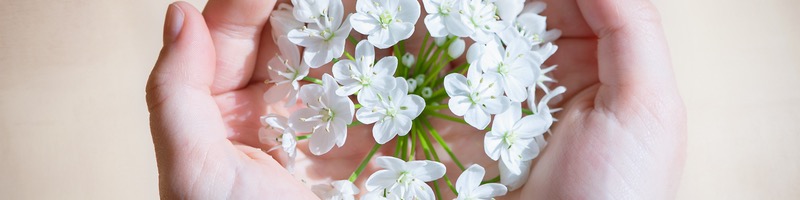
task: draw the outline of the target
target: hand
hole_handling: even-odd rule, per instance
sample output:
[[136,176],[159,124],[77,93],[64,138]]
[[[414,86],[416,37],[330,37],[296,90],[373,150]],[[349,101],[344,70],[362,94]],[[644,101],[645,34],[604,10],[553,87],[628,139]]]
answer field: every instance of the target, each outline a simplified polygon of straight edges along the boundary
[[[555,42],[560,48],[553,57],[548,60],[547,66],[555,64],[560,66],[552,73],[559,85],[566,86],[567,90],[560,102],[554,106],[564,108],[554,116],[558,119],[547,138],[549,144],[534,161],[528,182],[521,188],[500,199],[672,199],[676,193],[685,157],[686,125],[686,114],[673,76],[668,49],[658,14],[654,6],[648,0],[544,0],[549,7],[542,14],[548,18],[548,28],[557,28],[563,31],[562,37]],[[487,168],[487,179],[497,176],[497,163],[487,159],[482,149],[484,131],[477,131],[469,126],[453,125],[442,133],[447,141],[451,141],[454,151],[459,152],[462,163],[478,163]],[[447,173],[452,179],[459,176],[460,171],[451,170]],[[449,169],[456,169],[455,164],[446,163]]]
[[[147,99],[151,117],[151,128],[158,161],[161,195],[168,198],[244,198],[311,199],[315,198],[299,178],[310,184],[339,179],[346,179],[369,149],[359,143],[373,143],[365,127],[351,129],[346,146],[319,157],[305,157],[308,148],[301,143],[295,179],[278,163],[284,159],[276,153],[269,155],[258,149],[270,147],[259,144],[256,133],[260,125],[257,118],[267,111],[287,114],[280,106],[264,105],[260,99],[265,89],[266,70],[262,67],[276,52],[266,21],[274,2],[237,0],[224,2],[211,0],[202,15],[187,3],[177,3],[170,6],[165,27],[165,45],[148,82]],[[561,66],[555,73],[560,83],[570,88],[564,99],[565,104],[547,148],[534,166],[530,183],[508,196],[570,197],[565,195],[595,196],[616,194],[627,195],[647,194],[660,197],[673,194],[682,163],[685,126],[683,107],[676,91],[664,42],[658,25],[632,19],[630,9],[625,2],[586,2],[580,4],[593,28],[602,34],[599,45],[595,35],[586,25],[573,2],[551,2],[547,15],[562,22],[553,24],[564,31],[566,37],[558,42],[562,50],[551,60]],[[464,157],[465,162],[487,163],[485,156]],[[615,4],[622,7],[620,18],[612,18]],[[357,181],[361,182],[375,169],[371,166]],[[456,132],[442,131],[446,138],[457,137]],[[454,179],[460,173],[453,170],[447,174]],[[454,139],[454,148],[467,148]],[[609,20],[625,23],[609,25]],[[595,49],[600,53],[600,60],[596,60]]]
[[648,0],[593,0],[559,1],[548,1],[548,9],[544,13],[554,27],[563,30],[563,36],[557,43],[560,49],[550,61],[560,66],[555,72],[556,79],[568,89],[562,105],[564,110],[556,116],[559,120],[552,131],[548,146],[534,165],[529,182],[521,190],[522,196],[540,199],[583,199],[587,198],[642,199],[672,199],[676,193],[685,157],[686,128],[686,113],[672,71],[669,53],[658,13],[653,5]]

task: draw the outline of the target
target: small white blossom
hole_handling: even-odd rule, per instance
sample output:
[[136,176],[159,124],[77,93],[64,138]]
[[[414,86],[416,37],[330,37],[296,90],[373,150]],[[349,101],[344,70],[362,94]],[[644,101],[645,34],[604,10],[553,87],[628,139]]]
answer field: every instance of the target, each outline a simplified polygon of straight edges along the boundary
[[444,80],[445,89],[450,99],[448,103],[450,109],[456,116],[463,116],[466,122],[476,128],[484,130],[491,120],[491,114],[497,114],[506,110],[510,102],[508,98],[502,95],[503,89],[497,82],[499,78],[495,75],[491,74],[483,74],[473,67],[470,67],[466,77],[460,74],[454,73],[447,75]]
[[502,22],[497,20],[496,12],[496,8],[494,4],[483,0],[462,0],[462,7],[461,22],[467,26],[471,33],[469,37],[479,43],[487,43],[495,37],[495,33],[501,31],[507,27]]
[[552,115],[552,113],[558,111],[558,109],[551,109],[547,104],[555,97],[565,92],[566,88],[562,86],[559,86],[547,93],[540,99],[538,103],[534,104],[534,99],[533,99],[535,95],[529,95],[530,99],[527,99],[528,107],[532,109],[536,108],[534,116],[538,119],[536,120],[544,121],[546,126],[545,125],[546,130],[549,129],[552,124],[555,120]]
[[348,180],[340,180],[334,181],[328,185],[316,185],[312,187],[312,191],[322,200],[354,200],[356,195],[360,192],[357,186]]
[[502,39],[504,43],[508,44],[512,42],[522,42],[532,48],[536,48],[538,45],[554,41],[561,35],[561,31],[557,29],[546,30],[546,17],[539,15],[539,14],[546,6],[546,4],[542,2],[533,2],[526,5],[524,11],[518,16],[514,15],[514,18],[508,21],[511,25],[502,31],[498,32],[498,36]]
[[268,71],[270,79],[267,83],[274,83],[275,85],[271,87],[264,93],[263,98],[266,103],[274,103],[289,97],[285,105],[287,107],[295,105],[297,101],[297,96],[300,86],[298,82],[308,75],[310,67],[300,60],[300,56],[298,48],[285,37],[278,37],[277,44],[281,54],[274,57],[268,62]]
[[277,43],[277,39],[282,36],[285,38],[290,30],[302,28],[304,24],[296,19],[293,15],[294,8],[289,4],[284,3],[280,3],[277,7],[277,9],[272,11],[270,15],[269,21],[271,26],[272,32],[272,37],[273,41]]
[[384,190],[384,193],[399,199],[434,199],[434,193],[430,186],[425,183],[438,179],[444,176],[446,170],[445,166],[441,163],[433,161],[423,160],[412,161],[406,162],[398,158],[387,156],[376,157],[376,164],[383,169],[376,172],[369,177],[365,184],[366,189],[371,192]]
[[412,94],[408,94],[408,86],[404,78],[395,78],[396,87],[384,92],[379,92],[372,96],[362,95],[358,95],[358,99],[362,106],[356,113],[356,118],[364,124],[369,124],[376,123],[373,127],[373,135],[377,143],[384,144],[393,138],[397,135],[404,136],[411,130],[412,124],[412,120],[419,116],[425,106],[425,102],[423,98],[417,95]]
[[[296,147],[297,143],[295,131],[289,126],[287,118],[277,115],[272,114],[265,116],[263,116],[259,119],[264,127],[260,129],[258,134],[260,142],[266,144],[270,144],[277,141],[280,146],[275,147],[269,151],[279,148],[286,152],[289,159],[285,166],[290,173],[293,173],[294,169],[294,164],[297,153],[296,152]],[[280,136],[278,137],[273,136],[267,128],[269,128],[279,132]]]
[[547,75],[550,72],[554,71],[557,66],[558,65],[553,65],[551,66],[543,69],[535,76],[539,77],[535,79],[538,80],[532,85],[528,87],[528,99],[529,101],[536,98],[535,94],[537,93],[535,92],[537,87],[543,90],[546,94],[550,92],[550,90],[547,84],[557,82],[553,78]]
[[462,0],[422,0],[426,12],[428,13],[424,20],[424,22],[431,36],[437,38],[442,38],[448,35],[453,35],[461,37],[466,37],[472,34],[472,32],[461,20],[461,13]]
[[448,40],[448,37],[434,37],[434,42],[437,46],[441,46],[445,44],[444,43]]
[[521,102],[525,100],[527,96],[526,87],[536,83],[535,76],[538,73],[539,67],[543,61],[531,53],[528,48],[524,45],[514,43],[510,44],[504,49],[497,43],[491,42],[486,44],[486,47],[477,64],[484,73],[490,74],[494,74],[500,77],[499,82],[509,99],[515,102]]
[[415,0],[358,0],[356,3],[356,12],[350,19],[354,29],[360,33],[367,35],[370,43],[379,48],[384,49],[396,44],[400,41],[410,38],[414,30],[415,25],[420,15],[420,8],[419,3]]
[[310,138],[309,147],[312,153],[316,155],[321,155],[330,151],[335,144],[340,147],[345,143],[347,132],[347,125],[352,123],[354,111],[354,104],[349,98],[337,95],[336,92],[339,86],[333,78],[326,73],[322,78],[322,85],[314,84],[308,84],[301,87],[299,94],[301,100],[305,103],[307,107],[296,111],[290,116],[290,122],[292,127],[298,132],[309,132],[312,134]]
[[519,103],[513,103],[507,111],[495,116],[494,122],[492,126],[492,130],[485,135],[484,144],[485,151],[490,158],[494,160],[500,159],[505,165],[510,167],[512,173],[518,174],[522,173],[513,166],[519,166],[521,162],[531,160],[538,155],[539,149],[534,139],[535,137],[543,134],[549,129],[549,125],[547,121],[539,118],[535,115],[531,115],[521,118],[521,108]]
[[466,169],[458,178],[455,186],[458,194],[457,200],[491,200],[495,197],[506,195],[507,189],[504,185],[496,183],[489,183],[481,185],[481,183],[485,174],[485,169],[479,165],[473,164]]
[[341,96],[348,96],[360,91],[359,95],[374,96],[376,91],[384,91],[395,87],[395,82],[393,76],[396,70],[398,61],[396,57],[392,56],[384,57],[375,64],[375,55],[374,48],[367,40],[363,40],[356,45],[355,60],[341,60],[333,65],[332,71],[335,78],[342,86],[336,93]]
[[[350,20],[343,20],[343,6],[341,1],[335,0],[328,4],[327,9],[322,10],[320,17],[314,18],[314,22],[305,27],[298,29],[291,30],[288,34],[289,40],[293,43],[305,47],[303,56],[304,62],[313,68],[317,68],[329,62],[334,58],[341,57],[344,51],[345,41],[351,30]],[[322,2],[326,0],[296,0],[300,2],[307,2],[309,1]],[[296,3],[295,12],[299,7]],[[297,12],[294,13],[297,17]]]

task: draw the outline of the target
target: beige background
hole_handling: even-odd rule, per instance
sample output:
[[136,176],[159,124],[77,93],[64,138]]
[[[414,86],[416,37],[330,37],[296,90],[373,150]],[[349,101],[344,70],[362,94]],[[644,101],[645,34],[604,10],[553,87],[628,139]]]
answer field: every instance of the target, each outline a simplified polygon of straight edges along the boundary
[[[160,48],[163,17],[169,1],[43,0],[0,0],[0,199],[157,199],[157,174],[144,101],[144,84]],[[800,199],[800,91],[800,0],[739,1],[721,0],[662,0],[656,2],[662,13],[670,43],[679,85],[689,111],[689,133],[688,159],[678,197],[682,199]],[[202,7],[204,1],[194,0],[193,4]]]

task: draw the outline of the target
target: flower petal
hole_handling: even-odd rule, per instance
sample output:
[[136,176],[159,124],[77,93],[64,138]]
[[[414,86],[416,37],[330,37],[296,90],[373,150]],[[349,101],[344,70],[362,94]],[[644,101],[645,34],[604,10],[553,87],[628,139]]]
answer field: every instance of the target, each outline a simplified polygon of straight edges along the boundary
[[424,162],[426,165],[413,169],[409,169],[414,176],[416,178],[424,182],[429,182],[443,177],[446,171],[446,167],[441,163],[433,161],[425,160],[420,161],[410,161],[413,162]]
[[471,107],[473,108],[467,109],[466,115],[465,113],[464,118],[467,123],[480,130],[484,130],[490,122],[491,118],[490,114],[486,112],[482,109],[475,107]]
[[309,148],[311,152],[315,155],[322,155],[330,151],[333,147],[336,142],[336,136],[334,133],[330,132],[323,127],[315,129],[312,135],[309,139]]
[[472,192],[473,197],[480,199],[492,199],[492,198],[505,195],[507,193],[507,189],[504,185],[496,183],[489,183],[480,186]]
[[380,170],[370,175],[365,184],[365,188],[369,191],[373,191],[381,189],[385,189],[390,187],[395,184],[398,178],[398,174],[400,174],[395,171],[387,170]]
[[450,110],[457,116],[464,116],[467,112],[468,110],[473,109],[478,109],[473,107],[472,103],[467,96],[454,96],[449,99],[448,104]]
[[466,169],[458,178],[456,184],[456,190],[460,193],[465,192],[469,192],[477,188],[480,184],[485,174],[485,169],[479,165],[473,164]]

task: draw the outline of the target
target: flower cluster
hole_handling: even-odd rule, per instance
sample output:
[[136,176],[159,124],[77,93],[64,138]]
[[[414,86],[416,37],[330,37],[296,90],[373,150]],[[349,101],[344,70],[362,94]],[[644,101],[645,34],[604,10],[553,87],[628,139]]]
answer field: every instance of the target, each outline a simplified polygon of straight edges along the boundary
[[[288,116],[269,114],[260,118],[263,126],[259,133],[262,143],[279,142],[276,148],[285,151],[289,158],[286,167],[291,173],[297,152],[297,143],[307,140],[310,152],[315,155],[322,155],[345,144],[349,126],[371,125],[375,145],[348,180],[339,180],[326,185],[314,186],[313,191],[322,199],[353,199],[362,193],[353,183],[372,159],[381,169],[368,177],[361,199],[438,199],[442,195],[437,184],[432,188],[427,183],[443,178],[451,184],[445,173],[448,169],[440,161],[434,143],[443,148],[463,173],[450,188],[458,199],[491,199],[518,188],[526,182],[532,161],[545,146],[544,133],[548,132],[554,121],[552,113],[559,110],[548,107],[548,102],[565,91],[564,87],[549,88],[556,81],[548,75],[557,66],[544,66],[544,62],[558,49],[552,42],[560,36],[560,30],[546,30],[546,18],[539,14],[546,8],[542,2],[527,3],[523,0],[421,0],[356,0],[355,13],[345,15],[342,0],[292,0],[290,4],[280,4],[270,18],[273,38],[280,52],[268,62],[269,79],[264,97],[266,103],[282,102],[294,111]],[[468,125],[486,131],[483,143],[487,157],[499,163],[499,176],[484,183],[485,168],[475,164],[465,168],[430,122],[429,118],[438,118]],[[416,55],[406,49],[406,40],[411,38],[423,10],[426,14],[422,20],[427,31]],[[396,147],[394,156],[373,157],[380,146],[393,141]],[[328,65],[332,70],[319,77],[309,77],[309,70]],[[375,48],[391,50],[390,56],[377,56]],[[366,40],[357,41],[351,30],[366,36]],[[348,42],[356,47],[352,54],[344,49]],[[424,155],[414,155],[421,148]],[[295,108],[299,101],[301,108]]]

